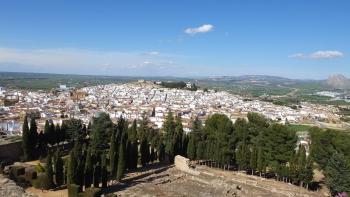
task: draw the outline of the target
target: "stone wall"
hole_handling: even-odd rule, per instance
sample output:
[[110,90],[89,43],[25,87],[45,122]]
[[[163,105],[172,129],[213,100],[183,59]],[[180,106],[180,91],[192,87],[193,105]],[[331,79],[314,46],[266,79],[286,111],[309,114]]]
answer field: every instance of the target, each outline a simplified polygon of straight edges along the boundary
[[190,167],[190,161],[189,159],[179,155],[178,155],[176,156],[175,157],[175,162],[174,160],[175,166],[177,169],[190,174],[194,175],[198,175],[201,173],[191,168]]

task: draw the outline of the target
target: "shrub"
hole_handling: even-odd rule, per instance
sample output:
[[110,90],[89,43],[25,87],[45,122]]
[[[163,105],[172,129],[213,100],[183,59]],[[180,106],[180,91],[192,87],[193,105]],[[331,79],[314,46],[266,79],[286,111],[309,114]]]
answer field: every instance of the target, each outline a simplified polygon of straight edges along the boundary
[[53,188],[53,186],[52,182],[49,178],[45,173],[42,173],[38,174],[38,175],[36,180],[33,180],[33,186],[38,189],[43,189],[47,190]]
[[45,168],[39,163],[35,166],[35,170],[37,173],[41,173],[45,172]]
[[69,185],[68,186],[68,197],[77,197],[78,195],[80,186],[79,185],[71,184]]
[[101,189],[97,188],[89,188],[85,190],[87,191],[83,192],[86,194],[83,196],[88,197],[97,197],[101,195]]

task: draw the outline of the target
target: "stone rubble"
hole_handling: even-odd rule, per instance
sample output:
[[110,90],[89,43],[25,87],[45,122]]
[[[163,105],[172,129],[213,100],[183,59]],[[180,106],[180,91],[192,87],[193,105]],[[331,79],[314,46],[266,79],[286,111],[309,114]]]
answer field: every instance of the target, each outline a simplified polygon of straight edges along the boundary
[[5,177],[1,174],[0,175],[0,196],[5,197],[36,197],[35,195],[28,193],[25,192],[23,188],[17,185],[16,184],[15,182]]

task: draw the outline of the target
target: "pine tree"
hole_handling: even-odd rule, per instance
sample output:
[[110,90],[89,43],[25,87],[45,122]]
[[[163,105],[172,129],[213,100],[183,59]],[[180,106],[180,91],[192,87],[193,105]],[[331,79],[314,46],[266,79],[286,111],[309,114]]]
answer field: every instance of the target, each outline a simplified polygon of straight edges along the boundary
[[261,146],[258,147],[257,160],[257,170],[259,173],[261,177],[261,175],[264,169],[263,153],[263,150]]
[[93,119],[92,129],[91,136],[91,145],[92,151],[97,153],[98,154],[99,154],[105,149],[108,147],[108,142],[110,141],[112,132],[113,134],[114,127],[113,123],[110,118],[108,114],[104,113],[100,113],[98,117]]
[[306,152],[305,147],[301,145],[300,147],[299,145],[298,156],[298,179],[301,187],[302,185],[303,187],[303,183],[305,178],[306,168],[305,169],[306,165]]
[[249,163],[249,167],[251,170],[251,174],[253,175],[255,170],[257,167],[257,150],[255,146],[253,146],[251,151]]
[[346,159],[343,154],[339,153],[334,153],[330,159],[326,167],[326,184],[330,189],[333,195],[335,195],[339,193],[344,192],[350,193],[350,167],[346,160]]
[[313,174],[314,176],[313,171],[312,160],[309,158],[308,158],[305,168],[304,180],[303,180],[306,185],[307,190],[309,188],[309,184],[313,181]]
[[239,167],[240,170],[244,170],[247,169],[248,165],[249,165],[249,161],[250,155],[246,145],[245,142],[242,142],[238,147],[238,149],[236,153],[236,157],[237,163]]

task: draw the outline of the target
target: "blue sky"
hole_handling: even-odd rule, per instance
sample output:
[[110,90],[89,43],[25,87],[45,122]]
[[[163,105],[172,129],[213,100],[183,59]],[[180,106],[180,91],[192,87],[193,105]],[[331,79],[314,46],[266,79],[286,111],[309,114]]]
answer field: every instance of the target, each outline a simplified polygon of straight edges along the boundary
[[181,0],[177,1],[136,0],[114,1],[22,1],[1,1],[0,10],[0,71],[66,73],[81,74],[159,76],[209,76],[254,74],[283,76],[293,78],[301,78],[322,79],[331,74],[340,73],[350,77],[350,24],[350,1],[346,0],[300,0],[286,1],[274,0],[200,1]]

